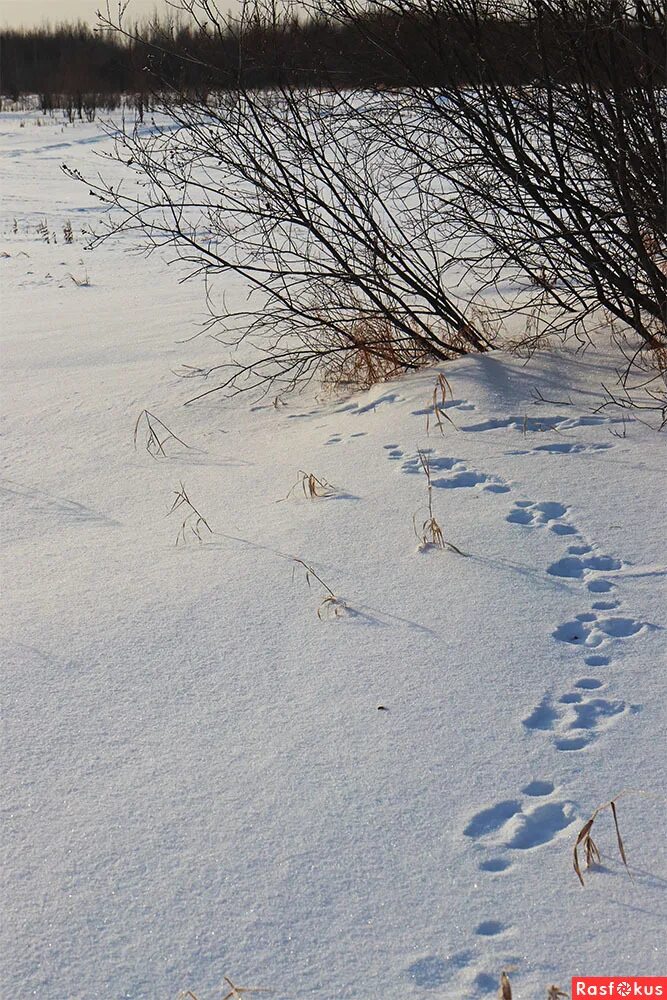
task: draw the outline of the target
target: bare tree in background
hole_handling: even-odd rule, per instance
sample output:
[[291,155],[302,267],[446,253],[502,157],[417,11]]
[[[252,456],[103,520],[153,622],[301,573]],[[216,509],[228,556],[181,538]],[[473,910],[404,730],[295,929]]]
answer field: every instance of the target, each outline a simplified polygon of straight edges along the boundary
[[[529,338],[553,331],[583,335],[602,309],[638,335],[640,345],[662,350],[667,319],[666,210],[667,169],[665,72],[659,56],[665,15],[655,3],[635,3],[627,12],[619,2],[584,0],[330,0],[313,2],[311,15],[360,39],[360,51],[373,54],[364,86],[352,90],[331,73],[326,83],[308,87],[289,58],[289,46],[274,43],[295,23],[288,5],[249,3],[235,26],[209,0],[181,0],[180,7],[209,38],[237,33],[237,80],[232,86],[211,63],[209,83],[198,92],[171,77],[156,81],[158,107],[169,119],[170,128],[127,132],[117,139],[116,156],[135,173],[138,185],[128,190],[99,182],[92,189],[124,215],[116,230],[137,230],[157,246],[170,246],[209,282],[212,332],[221,339],[245,343],[244,361],[197,373],[220,376],[208,391],[291,385],[318,372],[338,383],[371,381],[431,362],[492,349],[497,328],[518,316],[529,317]],[[215,277],[228,271],[241,275],[253,292],[246,309],[227,316],[215,304]],[[252,87],[260,60],[271,65],[272,89]],[[272,39],[273,51],[261,52],[260,37]]]
[[[638,334],[644,346],[664,349],[667,326],[667,117],[665,7],[651,1],[626,4],[616,0],[444,0],[435,3],[412,0],[336,0],[329,10],[347,24],[354,23],[365,39],[395,60],[405,80],[403,91],[411,106],[423,109],[414,128],[407,122],[398,139],[412,160],[422,187],[456,192],[443,199],[443,214],[450,226],[453,213],[477,240],[468,261],[477,275],[494,285],[538,288],[549,307],[549,322],[566,330],[585,329],[584,321],[602,308]],[[419,24],[420,47],[405,43],[401,24]],[[435,89],[431,82],[436,65],[441,64],[440,83]]]

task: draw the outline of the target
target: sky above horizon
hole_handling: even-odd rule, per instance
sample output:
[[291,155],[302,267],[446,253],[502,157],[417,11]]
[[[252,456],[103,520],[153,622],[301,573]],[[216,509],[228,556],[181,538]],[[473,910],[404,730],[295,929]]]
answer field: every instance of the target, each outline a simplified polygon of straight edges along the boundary
[[[0,25],[12,27],[31,27],[48,22],[55,23],[81,20],[91,24],[96,24],[96,10],[106,7],[106,0],[0,0]],[[130,0],[128,15],[139,19],[167,9],[166,0]],[[238,7],[238,3],[233,0],[224,0],[219,6],[224,11]],[[112,13],[117,9],[117,0],[111,0],[110,5]]]

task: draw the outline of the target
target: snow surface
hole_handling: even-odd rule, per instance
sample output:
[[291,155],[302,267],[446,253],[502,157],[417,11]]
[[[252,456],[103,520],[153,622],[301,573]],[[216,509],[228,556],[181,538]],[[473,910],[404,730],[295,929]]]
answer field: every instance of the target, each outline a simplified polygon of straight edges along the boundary
[[[81,232],[100,212],[85,188],[66,179],[58,165],[106,169],[93,155],[106,147],[99,126],[0,114],[2,294],[3,814],[2,996],[46,1000],[154,1000],[190,988],[202,1000],[219,996],[223,976],[291,998],[382,1000],[494,996],[502,968],[509,971],[516,998],[542,997],[552,981],[567,990],[571,975],[665,975],[667,892],[665,837],[665,678],[667,625],[664,438],[634,418],[596,409],[619,361],[613,349],[544,351],[527,364],[510,356],[471,357],[446,366],[453,393],[442,435],[426,422],[437,371],[429,370],[342,400],[320,399],[313,388],[277,407],[242,397],[182,406],[194,389],[171,370],[221,360],[223,349],[208,338],[191,339],[204,315],[200,286],[178,284],[179,271],[116,242],[87,253]],[[580,887],[570,861],[576,833],[594,808],[625,788],[644,791],[620,800],[619,816],[633,878],[620,865],[610,816],[598,819],[603,864]],[[446,537],[466,553],[417,551],[412,514],[423,520],[427,489],[416,451],[429,448],[435,511]],[[203,543],[174,544],[183,516],[166,514],[181,483],[213,530]],[[134,422],[148,408],[191,447],[166,443],[167,458],[150,457],[143,425],[133,448]],[[338,486],[335,497],[310,500],[292,488],[301,469]],[[292,557],[306,561],[344,604],[319,606],[327,592]],[[36,228],[43,219],[59,242],[47,244]],[[536,404],[536,388],[547,398],[573,405]],[[62,242],[67,219],[74,227],[74,244]]]

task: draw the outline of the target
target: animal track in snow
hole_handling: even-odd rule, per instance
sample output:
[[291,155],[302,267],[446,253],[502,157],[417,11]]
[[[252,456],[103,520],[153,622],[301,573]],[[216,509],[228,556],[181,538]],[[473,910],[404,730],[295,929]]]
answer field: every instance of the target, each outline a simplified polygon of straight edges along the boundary
[[[470,819],[463,832],[465,836],[475,839],[490,838],[495,834],[502,840],[494,846],[511,850],[527,850],[547,843],[572,822],[572,808],[569,803],[550,801],[533,804],[530,800],[549,798],[555,791],[554,783],[548,780],[533,779],[521,789],[522,795],[527,796],[530,804],[525,809],[518,798],[503,800],[479,812]],[[473,931],[480,938],[496,938],[513,929],[497,919],[486,919],[477,924]],[[500,875],[512,867],[510,858],[498,854],[482,859],[479,864],[479,871],[493,875]],[[474,984],[484,991],[495,990],[497,979],[485,973],[478,973]],[[506,967],[517,960],[513,958],[502,962]]]
[[495,920],[484,920],[475,928],[475,933],[480,936],[488,937],[500,934],[508,928],[499,921]]
[[[525,433],[534,432],[573,430],[581,427],[607,425],[621,422],[622,418],[598,416],[594,415],[565,418],[561,415],[530,417],[526,414],[497,418],[491,418],[478,423],[461,427],[461,431],[472,432],[482,432],[497,430],[509,429]],[[571,449],[576,450],[583,448],[593,448],[597,450],[598,446],[594,445],[575,445]],[[567,451],[568,442],[564,442],[565,447],[557,450]],[[551,449],[552,445],[545,445],[544,450]],[[603,448],[610,447],[606,443]]]
[[[450,409],[456,409],[464,411],[471,411],[477,409],[474,404],[465,399],[454,399],[445,401],[444,405],[441,403],[437,405],[438,412],[444,412]],[[435,411],[433,404],[425,407],[412,411],[412,415],[421,416],[433,415]]]
[[354,405],[354,415],[358,415],[376,411],[380,406],[397,402],[402,402],[404,398],[397,393],[384,393],[376,399],[362,406]]
[[390,443],[383,446],[384,450],[388,452],[388,456],[389,460],[394,461],[399,460],[404,457],[404,453],[397,444]]
[[578,616],[572,621],[566,622],[556,628],[552,634],[555,639],[570,644],[595,648],[611,639],[622,639],[635,635],[644,629],[652,628],[649,623],[626,617],[600,617],[595,613],[586,613]]
[[465,432],[482,432],[501,429],[512,429],[524,432],[545,431],[556,429],[562,422],[563,417],[550,417],[538,418],[522,415],[503,418],[491,418],[476,424],[470,424],[459,428]]
[[566,505],[554,501],[538,502],[517,500],[506,519],[510,523],[518,524],[527,527],[539,527],[546,526],[553,532],[560,535],[571,535],[577,533],[577,529],[572,525],[564,521],[569,509]]
[[503,800],[490,807],[479,812],[469,821],[464,830],[464,835],[475,839],[497,831],[513,816],[521,810],[521,803],[517,800]]
[[[570,802],[553,801],[536,804],[524,809],[518,800],[505,800],[476,814],[468,823],[463,835],[476,839],[496,834],[502,837],[501,846],[511,850],[527,850],[548,843],[574,821],[574,807]],[[483,871],[504,871],[509,865],[500,858],[492,858],[479,865]],[[544,793],[532,792],[531,797],[547,797],[554,789],[552,782],[544,782]],[[534,782],[535,787],[543,783]]]
[[587,579],[597,573],[619,571],[623,565],[622,560],[606,555],[597,555],[593,553],[589,546],[570,546],[568,554],[548,566],[546,571],[550,575],[564,578],[577,579]]
[[328,440],[323,443],[326,445],[333,445],[343,443],[349,443],[356,439],[366,436],[366,432],[357,432],[346,436],[341,435],[336,433],[331,436]]
[[509,849],[526,850],[543,845],[553,840],[559,833],[570,825],[574,819],[574,808],[570,803],[550,802],[538,806],[528,812],[522,812],[511,824],[512,828],[510,838],[506,844]]
[[604,666],[608,665],[611,661],[610,657],[602,655],[590,655],[585,658],[584,661],[585,664],[591,666]]
[[[356,416],[377,410],[381,405],[402,402],[405,398],[397,393],[389,392],[384,392],[377,398],[363,405],[356,402],[344,402],[335,408],[332,412],[336,414],[343,413],[349,413]],[[316,415],[320,412],[317,408],[305,413],[290,414],[289,419],[296,419]]]
[[547,796],[553,793],[555,789],[553,783],[549,781],[538,780],[534,780],[522,789],[523,794],[533,797],[540,797]]
[[479,868],[482,871],[495,873],[499,873],[505,871],[510,867],[511,863],[507,858],[495,857],[484,860],[480,863]]
[[583,692],[597,690],[603,684],[595,678],[588,678],[575,683],[575,690],[569,691],[562,695],[555,705],[548,694],[523,722],[524,727],[529,730],[545,730],[553,732],[555,737],[555,745],[558,750],[579,750],[587,746],[603,732],[619,717],[633,710],[638,710],[637,706],[630,706],[622,700],[611,700],[595,695],[586,696]]
[[435,989],[447,985],[455,975],[468,966],[474,956],[471,951],[465,950],[448,956],[444,959],[434,955],[428,955],[413,962],[406,970],[406,975],[417,986],[428,989]]
[[[446,456],[436,456],[432,449],[424,449],[422,453],[427,455],[431,474],[443,471],[449,474],[438,478],[432,478],[433,487],[443,489],[470,488],[480,487],[482,492],[505,493],[510,491],[510,486],[500,477],[468,468],[462,459]],[[418,474],[423,472],[420,456],[416,455],[406,460],[401,467],[403,472],[410,474]]]
[[552,704],[549,696],[545,696],[538,706],[536,706],[527,718],[523,720],[524,727],[533,730],[551,730],[558,718],[558,712]]
[[525,449],[508,452],[509,455],[516,456],[520,456],[541,453],[546,453],[558,455],[563,454],[582,454],[604,450],[614,447],[613,444],[599,443],[591,443],[587,444],[581,443],[556,442],[548,444],[540,445],[530,449]]

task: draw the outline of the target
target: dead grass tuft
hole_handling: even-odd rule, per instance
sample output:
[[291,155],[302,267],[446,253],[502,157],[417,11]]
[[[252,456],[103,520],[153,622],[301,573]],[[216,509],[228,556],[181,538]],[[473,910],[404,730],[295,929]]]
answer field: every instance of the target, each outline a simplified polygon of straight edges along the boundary
[[[509,978],[506,972],[502,971],[500,979],[500,987],[498,993],[499,1000],[512,1000],[512,990]],[[567,998],[568,995],[558,987],[552,984],[547,990],[547,1000],[560,1000],[560,998]]]
[[441,528],[435,516],[433,509],[433,489],[430,464],[427,454],[419,449],[418,454],[421,465],[427,480],[427,502],[428,516],[419,530],[417,524],[417,511],[413,516],[413,524],[416,536],[419,542],[420,551],[426,551],[431,548],[447,549],[463,556],[467,555],[451,542],[445,539]]
[[[224,976],[223,981],[225,985],[220,986],[222,990],[229,988],[229,990],[223,998],[223,1000],[241,1000],[245,994],[270,993],[275,991],[261,988],[236,986],[229,977]],[[186,990],[180,992],[175,1000],[200,1000],[191,990]]]
[[500,1000],[512,1000],[512,991],[510,981],[507,972],[501,971],[499,995]]
[[84,269],[84,275],[81,277],[75,275],[71,273],[68,273],[68,276],[73,282],[77,287],[90,287],[90,279],[88,274],[87,269]]
[[205,518],[192,503],[181,481],[179,490],[175,491],[175,499],[169,511],[167,516],[178,510],[184,511],[185,515],[174,544],[178,545],[182,541],[185,545],[189,537],[194,536],[200,544],[204,541],[203,535],[205,531],[213,535],[212,529]]
[[597,807],[579,832],[573,851],[573,866],[581,885],[585,885],[579,857],[579,849],[581,848],[585,856],[585,866],[587,870],[600,861],[600,853],[591,833],[594,824],[598,816],[604,811],[609,809],[612,815],[615,829],[617,844],[620,856],[628,874],[631,878],[624,846],[619,827],[616,802],[625,793],[621,793],[616,798]]
[[[437,377],[432,396],[432,410],[436,426],[442,435],[444,435],[444,425],[442,421],[443,416],[455,429],[456,427],[454,422],[445,411],[445,407],[448,397],[453,399],[453,393],[450,384],[442,372]],[[430,411],[427,411],[426,422],[426,434],[429,435],[430,427]]]
[[166,426],[162,420],[149,411],[143,409],[139,415],[134,428],[133,440],[136,451],[140,428],[143,422],[146,437],[145,444],[146,450],[153,458],[168,457],[164,447],[168,441],[173,441],[189,449],[188,445]]
[[301,488],[305,497],[309,499],[315,499],[335,496],[339,492],[337,488],[323,479],[316,476],[312,473],[309,473],[299,470],[295,484],[291,487],[283,501],[289,499],[293,493]]
[[48,244],[50,244],[50,235],[48,225],[46,218],[37,223],[36,230],[39,236]]
[[[305,579],[308,586],[311,587],[311,580],[314,579],[324,588],[325,593],[317,610],[317,616],[322,620],[341,617],[348,609],[345,601],[336,595],[329,585],[319,576],[313,568],[303,560],[297,557],[293,557],[293,561],[305,570]],[[293,567],[293,577],[295,568]]]
[[[366,390],[379,383],[384,383],[405,373],[433,363],[434,356],[423,348],[417,339],[409,337],[395,326],[387,316],[362,309],[360,304],[353,303],[352,308],[357,308],[357,316],[345,329],[345,349],[331,354],[323,367],[323,382],[326,387],[335,391],[351,389]],[[323,319],[326,324],[326,310],[323,310]]]

